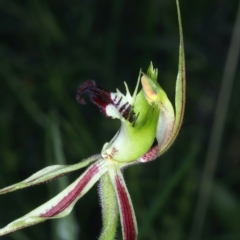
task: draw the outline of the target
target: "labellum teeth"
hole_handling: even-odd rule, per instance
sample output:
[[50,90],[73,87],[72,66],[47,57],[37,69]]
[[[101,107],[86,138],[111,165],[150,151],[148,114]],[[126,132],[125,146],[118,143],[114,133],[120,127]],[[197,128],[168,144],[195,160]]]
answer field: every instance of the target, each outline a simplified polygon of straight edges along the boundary
[[133,122],[135,118],[135,114],[133,110],[133,106],[128,102],[128,98],[120,92],[118,90],[116,93],[112,93],[109,91],[99,88],[93,80],[89,80],[78,87],[78,91],[76,99],[81,104],[86,104],[85,99],[84,101],[83,96],[84,94],[88,94],[90,98],[91,102],[93,102],[100,110],[102,112],[107,116],[114,118],[124,119],[130,121],[128,122]]

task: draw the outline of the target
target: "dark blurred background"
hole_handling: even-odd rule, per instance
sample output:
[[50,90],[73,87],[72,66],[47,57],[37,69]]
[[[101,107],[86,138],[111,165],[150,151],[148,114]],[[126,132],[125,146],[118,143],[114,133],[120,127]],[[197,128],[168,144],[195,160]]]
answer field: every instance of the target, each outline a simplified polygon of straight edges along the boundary
[[[120,126],[119,121],[105,118],[90,102],[87,106],[79,105],[75,100],[77,88],[83,82],[90,79],[96,80],[97,84],[112,91],[118,88],[125,93],[123,81],[127,82],[133,92],[140,68],[146,71],[151,60],[159,72],[159,82],[173,102],[177,71],[179,36],[175,0],[126,1],[122,0],[107,1],[73,0],[0,0],[0,188],[20,181],[46,166],[56,164],[72,164],[100,151],[104,143],[110,140]],[[214,114],[222,84],[239,4],[238,0],[204,0],[198,1],[187,0],[180,1],[184,34],[187,76],[187,103],[183,127],[173,147],[165,154],[155,161],[126,169],[124,173],[136,212],[139,230],[139,239],[154,240],[240,240],[240,117],[239,104],[240,78],[239,63],[233,78],[233,87],[230,91],[229,105],[225,106],[227,116],[215,132],[221,133],[218,139],[221,148],[213,148],[209,145],[213,129],[216,125]],[[14,240],[47,239],[51,240],[66,239],[97,239],[101,230],[101,210],[99,204],[98,187],[94,186],[76,205],[71,215],[65,219],[49,221],[8,235],[0,239]],[[21,216],[48,200],[76,178],[81,171],[50,183],[0,196],[0,227]],[[206,157],[212,151],[216,151],[215,158]],[[121,239],[121,230],[119,225],[117,239]],[[210,192],[203,192],[210,185]]]

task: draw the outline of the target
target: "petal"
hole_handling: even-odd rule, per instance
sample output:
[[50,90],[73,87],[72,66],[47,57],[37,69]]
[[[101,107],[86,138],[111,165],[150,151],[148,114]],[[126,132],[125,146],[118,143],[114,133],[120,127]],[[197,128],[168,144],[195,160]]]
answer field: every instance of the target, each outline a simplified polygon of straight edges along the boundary
[[127,92],[126,96],[122,94],[118,89],[116,93],[113,93],[100,88],[96,85],[95,81],[90,80],[79,86],[78,89],[77,97],[76,98],[79,103],[84,104],[86,103],[83,98],[83,94],[88,94],[90,98],[90,99],[100,110],[102,112],[107,116],[114,118],[117,118],[123,120],[127,120],[131,122],[135,120],[135,116],[132,105],[132,98],[129,93],[127,86],[126,85]]
[[109,172],[111,180],[116,192],[119,208],[121,221],[123,238],[125,240],[136,240],[138,232],[136,219],[133,207],[130,196],[127,189],[123,176],[118,166],[114,165],[109,165]]
[[[163,154],[173,143],[177,136],[181,127],[181,126],[183,119],[185,107],[186,86],[186,85],[185,62],[183,36],[181,18],[180,9],[178,0],[176,2],[177,6],[177,10],[179,29],[180,40],[179,51],[179,56],[178,73],[176,82],[175,97],[175,119],[173,129],[170,138],[164,144],[160,149],[159,155]],[[161,128],[161,126],[158,127]]]
[[157,142],[158,140],[159,155],[162,154],[164,148],[168,145],[170,140],[172,137],[174,128],[175,120],[175,116],[173,107],[171,103],[167,97],[160,102],[160,115],[158,121],[156,134]]
[[101,156],[99,155],[95,155],[93,156],[73,165],[56,165],[47,167],[37,172],[25,180],[2,189],[0,190],[0,194],[4,194],[10,192],[24,188],[47,182],[65,175],[71,172],[75,171],[88,165],[94,161],[101,158]]
[[60,218],[68,215],[79,198],[83,196],[99,179],[103,174],[107,171],[106,162],[100,159],[98,162],[92,164],[85,172],[85,173],[76,180],[64,190],[56,196],[44,204],[22,217],[14,221],[6,226],[0,230],[0,236],[1,236],[14,231],[30,226],[37,224],[51,218]]

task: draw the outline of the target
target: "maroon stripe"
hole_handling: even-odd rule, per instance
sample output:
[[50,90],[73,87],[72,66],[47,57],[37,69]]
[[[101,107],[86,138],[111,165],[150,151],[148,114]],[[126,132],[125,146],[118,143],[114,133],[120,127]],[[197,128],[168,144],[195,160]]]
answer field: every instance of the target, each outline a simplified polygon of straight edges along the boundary
[[118,101],[118,102],[115,103],[115,107],[116,105],[117,109],[122,100],[122,97],[120,97]]
[[122,112],[126,107],[128,104],[129,103],[127,103],[123,104],[119,109],[119,112],[122,113]]
[[92,165],[87,171],[83,177],[84,178],[81,178],[76,186],[73,190],[69,192],[67,196],[65,196],[62,200],[57,203],[57,205],[53,206],[46,212],[40,215],[42,217],[52,217],[60,213],[66,209],[81,193],[82,191],[92,178],[99,170],[98,166],[96,165]]
[[125,189],[125,188],[121,182],[121,180],[117,175],[115,178],[118,195],[120,203],[120,209],[122,217],[123,224],[124,240],[135,240],[137,235],[136,232],[130,204],[127,193]]
[[153,147],[146,153],[140,158],[140,162],[148,162],[154,160],[158,157],[159,152],[159,148],[157,144],[156,146]]

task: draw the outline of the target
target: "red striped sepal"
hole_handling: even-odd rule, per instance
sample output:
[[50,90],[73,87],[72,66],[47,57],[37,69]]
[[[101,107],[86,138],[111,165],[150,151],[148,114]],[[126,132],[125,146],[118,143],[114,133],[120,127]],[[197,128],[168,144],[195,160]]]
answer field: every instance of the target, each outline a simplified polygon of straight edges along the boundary
[[122,174],[121,171],[118,166],[109,164],[108,169],[109,167],[109,172],[111,180],[115,190],[118,202],[122,229],[123,239],[126,240],[136,240],[138,232],[136,219],[131,199],[129,194]]
[[86,170],[84,174],[83,174],[64,190],[56,196],[50,200],[34,210],[9,224],[0,230],[0,236],[4,235],[11,232],[34,225],[52,218],[61,218],[69,214],[77,201],[96,183],[103,174],[107,171],[106,162],[101,159],[93,164]]

